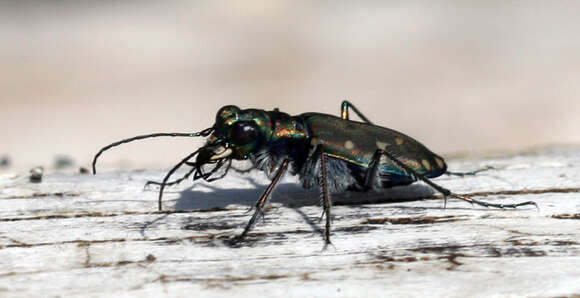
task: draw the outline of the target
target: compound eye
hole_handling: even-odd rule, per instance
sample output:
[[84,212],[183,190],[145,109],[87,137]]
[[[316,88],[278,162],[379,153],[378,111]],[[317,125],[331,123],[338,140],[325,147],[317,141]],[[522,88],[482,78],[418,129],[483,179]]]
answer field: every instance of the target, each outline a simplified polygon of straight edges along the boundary
[[255,141],[259,134],[259,130],[255,123],[246,121],[240,121],[233,124],[231,128],[231,132],[230,139],[234,144],[239,145],[245,145]]

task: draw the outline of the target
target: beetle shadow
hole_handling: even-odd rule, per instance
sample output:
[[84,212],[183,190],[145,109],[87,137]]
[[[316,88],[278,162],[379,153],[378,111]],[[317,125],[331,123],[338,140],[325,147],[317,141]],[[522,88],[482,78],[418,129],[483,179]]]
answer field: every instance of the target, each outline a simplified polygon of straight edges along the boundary
[[[195,188],[190,188],[182,191],[174,206],[174,210],[198,210],[217,209],[224,208],[231,205],[253,206],[266,189],[268,185],[259,184],[248,178],[248,182],[254,186],[252,188],[234,189],[218,188],[207,184],[203,185],[208,191],[195,190]],[[318,202],[319,191],[315,189],[306,190],[294,183],[279,183],[271,194],[270,203],[280,203],[289,207],[296,207],[308,205],[312,205]]]
[[[249,188],[235,188],[217,187],[207,183],[195,186],[181,191],[179,196],[176,200],[173,209],[182,211],[189,210],[223,209],[230,205],[253,206],[267,188],[269,184],[259,184],[253,177],[243,177],[244,184],[250,186]],[[420,184],[412,184],[375,191],[348,191],[332,194],[331,197],[335,205],[349,205],[383,203],[390,203],[420,200],[434,194],[434,190],[428,186]],[[304,206],[320,205],[321,193],[317,186],[310,189],[305,189],[296,181],[283,181],[277,185],[271,195],[269,203],[276,203],[291,208],[298,208]],[[205,190],[196,190],[201,185]]]

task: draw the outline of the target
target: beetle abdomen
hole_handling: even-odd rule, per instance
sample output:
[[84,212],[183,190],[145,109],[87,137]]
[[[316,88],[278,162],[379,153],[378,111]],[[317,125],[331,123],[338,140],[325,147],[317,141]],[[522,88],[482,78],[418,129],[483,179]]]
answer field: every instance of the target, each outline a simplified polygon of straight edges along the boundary
[[[376,151],[380,149],[385,150],[419,173],[430,178],[438,177],[446,171],[447,167],[443,159],[412,138],[406,135],[391,129],[343,119],[330,115],[314,113],[307,113],[301,115],[309,129],[311,147],[322,145],[326,154],[331,157],[337,158],[358,166],[364,169],[368,168]],[[411,183],[416,179],[385,157],[381,157],[380,164],[378,170],[386,186],[403,185]]]

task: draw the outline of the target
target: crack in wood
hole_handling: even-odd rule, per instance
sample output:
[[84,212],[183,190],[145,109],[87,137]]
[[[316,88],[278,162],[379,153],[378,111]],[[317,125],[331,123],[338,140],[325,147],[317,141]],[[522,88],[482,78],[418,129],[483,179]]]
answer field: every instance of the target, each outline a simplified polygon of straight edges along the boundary
[[[509,247],[478,245],[451,245],[447,246],[441,246],[425,247],[399,250],[395,253],[401,256],[394,256],[389,251],[387,255],[380,255],[374,254],[370,256],[374,259],[370,260],[357,262],[357,264],[401,263],[410,263],[423,261],[446,260],[452,265],[445,270],[453,270],[464,263],[458,261],[457,258],[489,258],[512,257],[541,257],[549,255],[546,251],[533,249],[527,246],[521,247]],[[416,255],[417,252],[425,255],[420,256]]]
[[261,275],[239,276],[228,276],[221,278],[197,278],[177,276],[172,276],[163,274],[153,282],[158,281],[164,284],[178,282],[203,282],[207,288],[227,288],[248,282],[259,281],[264,281],[295,278],[302,281],[313,280],[308,272],[300,272],[302,273],[284,274],[271,274]]
[[172,214],[193,213],[197,213],[218,212],[223,211],[236,210],[229,208],[210,208],[212,209],[196,210],[178,210],[150,211],[146,212],[134,211],[127,211],[116,213],[95,212],[70,214],[65,214],[45,215],[25,217],[4,218],[0,218],[0,222],[7,222],[20,221],[35,220],[58,219],[78,218],[89,217],[113,217],[129,215],[157,215]]
[[[208,241],[222,240],[226,245],[233,235],[227,234],[209,234],[207,235],[201,235],[182,237],[169,237],[147,238],[120,238],[96,240],[75,240],[52,242],[27,243],[19,241],[13,244],[0,245],[0,249],[13,248],[23,248],[71,244],[76,244],[80,247],[83,247],[96,244],[109,243],[136,242],[160,242],[160,244],[170,245],[187,241],[204,244]],[[263,233],[253,232],[248,234],[248,239],[242,243],[236,246],[232,245],[231,247],[247,247],[268,235],[275,235],[275,233]],[[268,241],[267,244],[275,244],[275,242]],[[291,231],[287,233],[295,233],[298,231]],[[304,230],[303,233],[307,233]]]
[[559,219],[580,219],[580,213],[572,214],[565,213],[563,214],[556,214],[551,216],[552,218]]
[[83,264],[85,268],[98,268],[117,267],[121,267],[131,265],[139,265],[148,264],[154,262],[157,258],[151,254],[149,254],[142,260],[130,261],[132,260],[125,260],[113,262],[86,262]]
[[[461,253],[451,253],[451,254],[436,256],[424,256],[416,257],[412,256],[400,257],[376,256],[377,261],[367,261],[357,262],[357,264],[369,265],[370,264],[376,264],[376,268],[380,270],[386,270],[384,269],[392,270],[396,268],[396,265],[393,263],[410,263],[422,261],[424,262],[428,261],[432,261],[445,260],[449,262],[451,266],[446,267],[445,270],[452,271],[458,267],[464,264],[456,259],[460,257],[465,258],[472,258],[475,256],[471,256]],[[385,269],[383,263],[388,263]]]
[[7,200],[16,199],[27,199],[42,198],[51,196],[58,197],[77,197],[81,196],[81,192],[36,192],[30,195],[20,195],[5,197],[0,198],[1,199],[9,199]]

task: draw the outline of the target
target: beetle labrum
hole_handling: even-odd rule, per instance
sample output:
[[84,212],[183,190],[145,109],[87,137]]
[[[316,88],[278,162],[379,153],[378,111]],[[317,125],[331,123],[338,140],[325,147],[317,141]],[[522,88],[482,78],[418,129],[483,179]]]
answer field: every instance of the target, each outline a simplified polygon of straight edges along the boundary
[[[170,170],[161,182],[147,182],[160,186],[157,208],[162,209],[162,198],[164,187],[182,182],[193,174],[193,180],[203,179],[210,182],[225,177],[232,164],[232,160],[251,160],[254,167],[265,172],[272,179],[270,184],[255,204],[252,217],[236,241],[242,241],[262,214],[267,199],[285,172],[297,175],[304,188],[309,188],[317,184],[321,187],[323,211],[325,218],[325,245],[330,243],[331,210],[332,202],[329,194],[352,189],[363,191],[405,185],[421,180],[447,198],[452,197],[485,207],[512,208],[527,205],[537,205],[532,201],[510,204],[492,204],[454,193],[429,180],[445,174],[465,175],[479,172],[463,173],[449,172],[443,159],[412,138],[394,130],[374,125],[351,102],[345,101],[341,105],[341,117],[318,113],[307,113],[291,116],[278,110],[241,109],[232,105],[222,107],[217,113],[214,125],[196,133],[160,133],[138,136],[113,143],[101,149],[94,157],[92,167],[95,175],[97,158],[105,151],[119,145],[141,139],[164,136],[181,137],[209,137],[206,144],[183,159]],[[191,167],[183,177],[174,181],[168,179],[183,165]],[[348,119],[350,108],[364,121],[359,122]],[[214,165],[209,171],[204,168],[208,165]],[[216,174],[222,168],[222,174]]]

